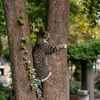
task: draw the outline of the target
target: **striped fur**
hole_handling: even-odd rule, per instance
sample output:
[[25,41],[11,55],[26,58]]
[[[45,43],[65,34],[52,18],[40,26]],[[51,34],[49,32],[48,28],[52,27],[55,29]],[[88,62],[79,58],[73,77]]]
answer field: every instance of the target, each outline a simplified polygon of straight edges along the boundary
[[34,64],[34,68],[36,69],[37,77],[39,80],[43,82],[48,79],[51,74],[51,68],[48,64],[47,62],[47,58],[46,55],[49,54],[55,53],[57,51],[61,49],[63,49],[67,47],[67,45],[66,44],[62,44],[58,46],[54,47],[50,46],[47,41],[47,40],[50,36],[50,34],[49,33],[45,31],[46,32],[41,32],[37,33],[37,39],[36,44],[34,48],[32,53]]

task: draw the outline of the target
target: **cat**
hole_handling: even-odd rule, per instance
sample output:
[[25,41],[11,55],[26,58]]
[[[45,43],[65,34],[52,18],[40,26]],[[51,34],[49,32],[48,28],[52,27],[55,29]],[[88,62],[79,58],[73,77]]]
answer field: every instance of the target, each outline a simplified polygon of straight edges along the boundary
[[44,32],[40,32],[36,33],[37,36],[36,45],[35,45],[33,50],[32,53],[34,65],[34,67],[36,70],[37,75],[36,78],[39,79],[40,82],[43,82],[47,80],[51,74],[51,68],[48,64],[47,62],[47,58],[46,55],[49,54],[55,53],[57,51],[61,49],[63,49],[67,48],[67,45],[66,44],[62,44],[55,47],[50,46],[47,41],[50,37],[50,34],[46,31],[42,31]]

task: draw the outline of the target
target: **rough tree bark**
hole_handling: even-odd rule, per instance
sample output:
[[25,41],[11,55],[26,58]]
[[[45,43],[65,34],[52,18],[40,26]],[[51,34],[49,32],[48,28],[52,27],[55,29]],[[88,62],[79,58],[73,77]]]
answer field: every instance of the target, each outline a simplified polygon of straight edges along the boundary
[[[37,100],[36,93],[33,91],[31,91],[30,85],[32,81],[29,80],[28,75],[29,71],[28,71],[26,66],[25,64],[25,60],[23,60],[23,58],[24,56],[28,58],[31,62],[31,67],[33,67],[32,52],[31,44],[31,40],[28,42],[30,43],[23,43],[21,39],[27,37],[29,37],[29,40],[30,38],[30,33],[29,28],[28,19],[25,6],[24,1],[25,0],[2,0],[4,8],[5,16],[6,17],[7,31],[9,44],[10,54],[10,58],[12,73],[13,83],[15,98],[15,100]],[[20,25],[18,21],[19,17],[21,14],[25,14],[24,18],[23,19],[25,23],[25,25]],[[25,50],[21,50],[21,47],[22,43],[26,46],[26,50],[30,51],[29,52],[29,54],[24,54]]]
[[[70,1],[68,0],[47,0],[47,9],[46,26],[46,30],[50,33],[51,37],[50,36],[49,42],[51,45],[56,46],[60,44],[64,44],[66,43],[67,45],[68,41],[69,25],[69,17]],[[63,50],[61,50],[56,53],[53,54],[48,56],[48,62],[51,67],[52,74],[47,81],[44,82],[43,87],[43,95],[45,100],[67,100],[67,49]]]

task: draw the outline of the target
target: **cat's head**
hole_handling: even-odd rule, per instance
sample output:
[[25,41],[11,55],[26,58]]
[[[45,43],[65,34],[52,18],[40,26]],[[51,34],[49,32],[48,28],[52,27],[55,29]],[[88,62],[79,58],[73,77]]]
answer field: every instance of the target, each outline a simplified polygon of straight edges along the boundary
[[50,37],[50,35],[47,31],[44,31],[36,33],[36,35],[46,40]]

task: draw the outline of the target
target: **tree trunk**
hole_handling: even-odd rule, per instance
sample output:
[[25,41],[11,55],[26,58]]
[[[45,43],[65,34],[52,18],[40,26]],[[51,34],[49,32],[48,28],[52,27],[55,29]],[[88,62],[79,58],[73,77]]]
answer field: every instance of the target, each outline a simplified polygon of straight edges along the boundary
[[82,61],[81,64],[82,69],[81,67],[82,71],[80,72],[82,73],[81,78],[82,76],[82,90],[89,90],[90,94],[89,95],[90,99],[88,100],[94,100],[94,79],[93,68],[93,64],[92,66],[88,66],[87,63],[89,62],[85,61]]
[[[28,58],[31,62],[31,67],[33,67],[32,51],[31,44],[31,40],[28,41],[30,42],[28,43],[24,43],[22,42],[22,38],[29,37],[29,39],[30,39],[30,33],[29,28],[28,19],[25,6],[24,1],[25,0],[2,0],[4,8],[5,16],[6,17],[7,31],[9,44],[10,54],[10,58],[12,73],[13,83],[15,98],[15,100],[37,100],[36,93],[33,91],[31,91],[31,87],[30,86],[32,81],[30,81],[28,76],[29,72],[27,69],[25,62],[25,60],[23,58],[24,56]],[[19,20],[18,22],[19,17],[21,14],[25,14],[24,18],[21,20],[24,20],[25,24],[24,25],[20,25]],[[22,43],[25,45],[27,51],[28,49],[29,53],[30,54],[25,54],[25,50],[23,49],[22,51],[21,47]]]
[[[51,37],[50,36],[49,42],[51,45],[56,46],[60,44],[67,44],[68,42],[69,25],[69,17],[70,1],[68,0],[47,0],[47,8],[46,25],[46,30],[50,33]],[[51,67],[52,74],[49,78],[49,79],[44,82],[43,87],[43,95],[45,100],[67,100],[67,49],[63,50],[61,50],[56,53],[53,54],[48,56],[48,62]]]

